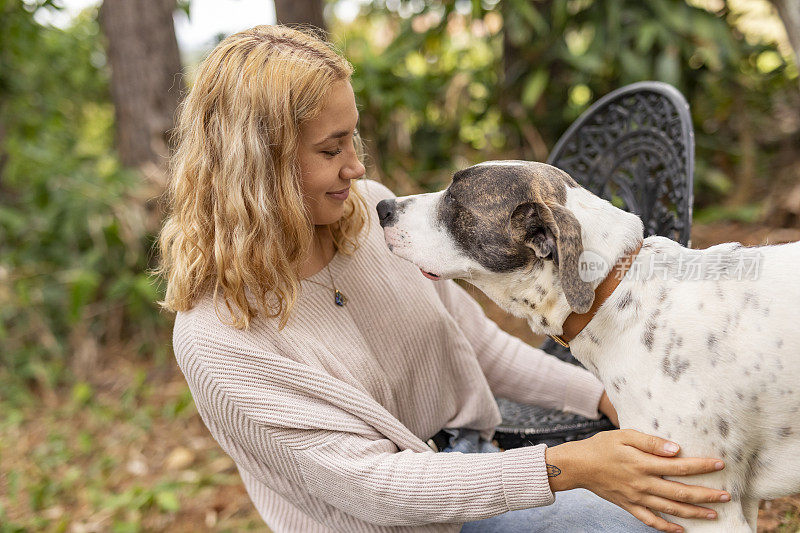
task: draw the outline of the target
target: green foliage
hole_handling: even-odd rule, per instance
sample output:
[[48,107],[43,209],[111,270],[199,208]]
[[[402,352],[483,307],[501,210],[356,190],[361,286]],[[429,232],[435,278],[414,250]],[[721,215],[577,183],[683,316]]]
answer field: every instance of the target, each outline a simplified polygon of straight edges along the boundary
[[736,221],[744,223],[752,223],[756,222],[762,217],[763,205],[759,204],[746,204],[738,206],[708,206],[695,212],[693,216],[694,223],[707,224],[723,220],[728,221]]
[[[496,40],[464,40],[446,31],[448,17],[454,12],[453,2],[429,8],[433,18],[439,20],[430,29],[420,32],[415,30],[410,19],[403,20],[377,6],[359,23],[359,30],[348,31],[341,40],[341,49],[355,66],[353,84],[361,115],[360,129],[366,140],[370,158],[400,191],[412,189],[416,186],[438,187],[441,172],[474,156],[480,150],[496,150],[504,143],[499,131],[500,117],[497,107],[492,109],[490,89],[497,86],[498,80],[493,64],[500,51]],[[385,47],[375,42],[375,36],[387,30],[396,36]]]
[[142,202],[131,198],[141,178],[123,169],[113,153],[113,107],[109,99],[105,57],[94,12],[84,12],[67,31],[39,25],[33,19],[33,13],[40,5],[0,0],[0,122],[3,126],[0,154],[0,345],[0,380],[12,377],[52,386],[65,376],[61,368],[70,353],[89,342],[118,343],[130,333],[125,324],[136,323],[138,332],[152,332],[158,322],[154,302],[158,296],[146,273],[149,241],[141,219]]
[[354,24],[335,28],[339,44],[357,68],[353,82],[359,103],[363,105],[361,131],[386,181],[397,189],[436,188],[448,180],[448,171],[476,161],[501,157],[543,160],[560,135],[594,100],[624,85],[641,80],[661,80],[677,86],[691,104],[697,137],[697,199],[700,205],[722,201],[731,190],[719,190],[719,171],[733,184],[744,171],[742,131],[749,130],[758,141],[757,168],[766,170],[780,149],[798,135],[797,131],[778,135],[774,125],[782,111],[800,105],[796,66],[787,63],[772,43],[750,42],[736,29],[736,15],[724,10],[716,14],[679,0],[620,1],[576,0],[505,0],[501,3],[387,0],[373,3]]

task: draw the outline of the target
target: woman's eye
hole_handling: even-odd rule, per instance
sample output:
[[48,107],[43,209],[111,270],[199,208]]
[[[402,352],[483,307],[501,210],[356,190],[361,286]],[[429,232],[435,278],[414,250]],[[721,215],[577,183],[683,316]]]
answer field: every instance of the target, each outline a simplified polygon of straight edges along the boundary
[[336,149],[338,150],[330,151],[323,151],[324,154],[330,157],[333,157],[340,154],[343,151],[340,149]]

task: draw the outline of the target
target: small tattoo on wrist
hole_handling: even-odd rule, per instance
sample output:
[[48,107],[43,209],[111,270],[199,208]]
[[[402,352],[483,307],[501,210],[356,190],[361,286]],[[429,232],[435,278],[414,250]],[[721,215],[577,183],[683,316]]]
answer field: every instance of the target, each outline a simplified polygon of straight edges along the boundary
[[547,476],[550,477],[556,477],[561,474],[561,469],[558,467],[554,465],[546,464],[547,470]]

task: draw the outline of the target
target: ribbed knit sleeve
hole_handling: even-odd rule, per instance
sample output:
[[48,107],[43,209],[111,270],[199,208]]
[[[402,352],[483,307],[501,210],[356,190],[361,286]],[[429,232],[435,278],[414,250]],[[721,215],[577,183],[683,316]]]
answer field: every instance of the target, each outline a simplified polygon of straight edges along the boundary
[[452,281],[440,281],[435,284],[441,299],[475,350],[482,369],[494,394],[499,397],[522,403],[527,403],[575,413],[593,419],[600,418],[597,409],[604,388],[600,381],[584,369],[564,362],[538,349],[503,331],[485,315],[479,304],[462,288]]
[[[302,483],[311,499],[303,498],[292,502],[305,513],[322,522],[331,523],[330,511],[314,502],[324,502],[355,519],[380,526],[411,526],[435,523],[457,523],[484,518],[512,510],[551,504],[554,500],[546,474],[543,445],[501,452],[476,454],[436,453],[421,444],[415,449],[401,449],[368,420],[386,424],[386,433],[403,434],[394,421],[382,417],[380,408],[369,403],[358,392],[316,372],[254,347],[229,344],[204,332],[204,338],[182,345],[180,360],[203,418],[219,435],[218,440],[239,466],[261,482],[279,490],[282,485]],[[341,527],[342,531],[353,531],[355,526]]]
[[388,440],[369,440],[348,434],[337,434],[311,448],[297,452],[297,457],[309,492],[351,515],[368,522],[383,525],[413,525],[442,522],[462,522],[487,518],[507,511],[550,504],[554,501],[544,467],[545,446],[528,447],[496,453],[471,454],[400,451]]

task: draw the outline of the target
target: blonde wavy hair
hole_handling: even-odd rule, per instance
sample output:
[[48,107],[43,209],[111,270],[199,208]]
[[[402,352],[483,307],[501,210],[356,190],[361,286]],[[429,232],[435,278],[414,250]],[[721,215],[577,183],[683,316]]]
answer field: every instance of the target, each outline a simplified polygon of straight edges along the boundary
[[[309,256],[314,236],[313,223],[303,201],[298,160],[299,126],[318,115],[333,84],[352,75],[352,66],[319,37],[308,31],[263,25],[232,35],[221,42],[200,65],[192,88],[180,106],[176,129],[177,149],[170,162],[170,184],[166,196],[169,214],[159,236],[160,262],[156,272],[167,280],[166,297],[160,304],[171,312],[190,310],[204,292],[213,289],[214,308],[222,321],[242,330],[248,328],[252,319],[263,312],[268,318],[279,318],[279,328],[285,327],[300,291],[299,268]],[[344,217],[330,227],[338,251],[349,254],[358,247],[358,237],[369,216],[363,199],[354,186],[346,202]],[[229,316],[223,318],[219,302],[223,301]]]

